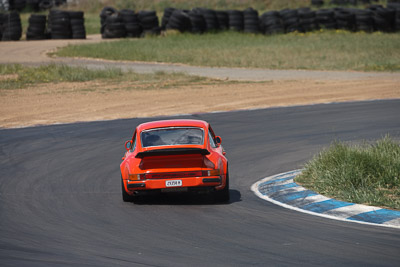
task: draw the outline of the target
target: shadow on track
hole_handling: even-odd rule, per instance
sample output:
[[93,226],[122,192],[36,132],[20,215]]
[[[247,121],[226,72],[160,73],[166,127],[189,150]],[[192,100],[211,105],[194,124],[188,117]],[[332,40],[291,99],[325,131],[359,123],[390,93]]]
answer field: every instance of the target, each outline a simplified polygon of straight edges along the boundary
[[136,200],[131,204],[142,205],[228,205],[237,202],[241,202],[241,195],[240,191],[230,189],[230,202],[215,202],[213,195],[205,195],[189,193],[171,194],[159,194],[138,196]]

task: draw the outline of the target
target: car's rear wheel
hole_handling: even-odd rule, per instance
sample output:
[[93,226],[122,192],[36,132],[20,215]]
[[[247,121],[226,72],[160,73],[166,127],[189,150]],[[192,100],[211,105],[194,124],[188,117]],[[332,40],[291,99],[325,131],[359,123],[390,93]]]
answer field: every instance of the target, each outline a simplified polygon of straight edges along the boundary
[[127,193],[125,189],[122,177],[121,178],[121,186],[122,194],[122,198],[124,202],[133,202],[135,198],[135,197]]
[[229,171],[227,171],[226,176],[226,184],[224,188],[225,189],[220,190],[215,192],[215,200],[218,202],[229,202],[230,198],[229,191]]

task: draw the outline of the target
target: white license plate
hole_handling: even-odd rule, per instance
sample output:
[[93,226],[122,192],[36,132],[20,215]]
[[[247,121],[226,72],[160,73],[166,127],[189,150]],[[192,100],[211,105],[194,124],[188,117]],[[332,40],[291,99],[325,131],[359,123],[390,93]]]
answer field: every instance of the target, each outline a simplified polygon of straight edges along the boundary
[[178,187],[182,186],[182,180],[167,180],[166,183],[166,187]]

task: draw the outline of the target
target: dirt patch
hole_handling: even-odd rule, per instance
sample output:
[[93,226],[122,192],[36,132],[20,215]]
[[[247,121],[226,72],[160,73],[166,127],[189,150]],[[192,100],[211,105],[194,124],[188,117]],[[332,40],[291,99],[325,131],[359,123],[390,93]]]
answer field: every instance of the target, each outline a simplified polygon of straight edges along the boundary
[[196,85],[165,89],[142,89],[136,85],[128,82],[120,83],[95,82],[44,84],[25,89],[13,90],[0,90],[0,100],[2,104],[0,108],[0,127],[16,127],[60,123],[142,117],[216,111],[222,111],[308,104],[378,99],[400,98],[400,77],[391,79],[375,78],[345,81],[319,81],[313,80],[279,81],[256,83],[242,83],[210,85]]
[[18,76],[17,74],[3,74],[5,75],[0,75],[0,81],[11,80],[15,80],[19,77]]

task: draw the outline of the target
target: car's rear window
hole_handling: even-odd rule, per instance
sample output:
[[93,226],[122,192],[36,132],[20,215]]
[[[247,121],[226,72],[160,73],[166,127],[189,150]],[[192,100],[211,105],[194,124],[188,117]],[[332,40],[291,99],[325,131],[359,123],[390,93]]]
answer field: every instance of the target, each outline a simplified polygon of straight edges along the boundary
[[196,145],[202,145],[204,141],[204,132],[202,128],[192,127],[172,127],[168,128],[160,128],[142,131],[141,136],[142,147],[160,146],[183,145],[187,145],[191,144]]

